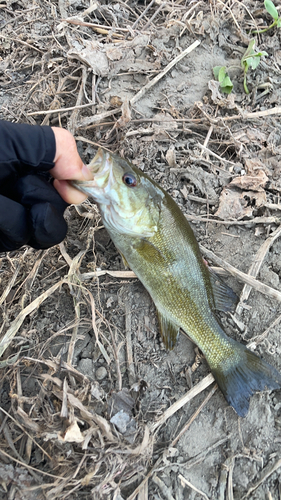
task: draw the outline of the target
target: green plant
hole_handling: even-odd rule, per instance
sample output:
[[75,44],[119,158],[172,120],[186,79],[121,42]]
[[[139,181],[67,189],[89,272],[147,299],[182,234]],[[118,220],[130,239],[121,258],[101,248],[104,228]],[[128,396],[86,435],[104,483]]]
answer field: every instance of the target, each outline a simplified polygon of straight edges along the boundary
[[220,85],[220,89],[223,93],[230,94],[233,88],[233,84],[228,74],[225,66],[221,67],[217,66],[213,68],[213,72],[216,79],[219,81]]
[[265,8],[274,20],[274,22],[269,26],[268,27],[261,30],[256,30],[251,33],[255,34],[259,34],[263,33],[267,31],[275,26],[279,28],[280,26],[281,28],[281,18],[279,18],[278,12],[274,4],[271,0],[264,0],[264,4]]
[[[243,70],[244,74],[244,80],[243,84],[246,94],[250,94],[247,85],[247,74],[250,68],[254,70],[256,69],[260,62],[261,57],[269,55],[265,51],[255,52],[255,39],[251,39],[248,47],[246,51],[241,59],[241,66]],[[226,66],[217,66],[213,68],[213,72],[215,77],[220,83],[220,90],[225,93],[230,94],[233,88],[233,84],[228,74]],[[227,68],[230,69],[231,67]]]
[[268,55],[266,51],[255,52],[254,48],[255,44],[255,39],[251,39],[253,40],[250,40],[249,45],[246,51],[241,60],[241,64],[242,68],[244,71],[244,89],[247,94],[249,94],[249,92],[246,79],[247,79],[247,73],[250,68],[254,70],[256,69],[260,62],[261,57],[263,56],[267,56]]

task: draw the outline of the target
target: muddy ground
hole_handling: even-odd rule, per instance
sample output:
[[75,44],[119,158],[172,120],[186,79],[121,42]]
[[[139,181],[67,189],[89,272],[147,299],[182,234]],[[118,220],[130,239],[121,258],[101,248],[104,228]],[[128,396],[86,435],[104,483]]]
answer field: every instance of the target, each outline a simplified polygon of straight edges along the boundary
[[[127,158],[152,177],[170,193],[191,222],[199,243],[246,274],[255,262],[261,263],[250,272],[271,289],[265,293],[253,288],[238,312],[219,315],[227,334],[243,342],[281,371],[280,300],[271,290],[279,290],[281,277],[279,236],[281,179],[280,175],[281,137],[280,112],[281,86],[281,62],[280,29],[275,27],[261,34],[251,33],[273,23],[261,2],[186,1],[166,2],[95,2],[91,0],[1,1],[0,6],[0,118],[11,121],[67,127],[75,136],[82,159],[88,164],[100,145]],[[176,499],[281,499],[280,467],[281,435],[281,391],[253,395],[247,417],[240,419],[218,390],[197,386],[211,371],[195,345],[182,333],[173,352],[167,352],[162,344],[153,303],[144,288],[123,265],[122,260],[103,227],[96,206],[88,200],[80,208],[68,207],[65,216],[70,230],[63,244],[43,252],[27,248],[1,255],[2,348],[0,390],[0,499]],[[248,69],[247,78],[249,94],[244,93],[241,60],[252,38],[256,40],[256,52],[265,51],[256,69]],[[214,80],[214,66],[226,66],[234,89],[228,97]],[[192,388],[196,388],[194,397],[171,415],[163,413]],[[243,280],[224,274],[226,280],[239,296],[243,290]],[[197,40],[199,44],[176,64],[176,58]],[[218,263],[207,258],[210,266]]]

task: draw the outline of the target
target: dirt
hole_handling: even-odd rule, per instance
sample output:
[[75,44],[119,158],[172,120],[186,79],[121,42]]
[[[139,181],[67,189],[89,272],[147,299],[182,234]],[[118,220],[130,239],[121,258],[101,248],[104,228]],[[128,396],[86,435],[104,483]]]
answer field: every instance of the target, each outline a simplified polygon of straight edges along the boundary
[[[2,409],[0,447],[7,455],[0,455],[1,478],[0,498],[23,498],[29,490],[35,498],[106,499],[250,499],[259,500],[281,498],[280,467],[281,433],[281,391],[265,392],[252,396],[248,416],[239,418],[218,389],[199,410],[210,389],[200,392],[154,431],[157,418],[209,374],[209,367],[195,345],[182,333],[174,350],[167,353],[161,341],[154,305],[142,285],[128,274],[119,255],[102,225],[97,208],[88,201],[77,211],[74,206],[67,209],[68,234],[64,244],[42,252],[27,247],[1,256],[2,336],[14,325],[15,335],[0,361],[19,353],[9,366],[1,365],[0,399]],[[142,2],[92,3],[87,0],[36,2],[10,1],[0,3],[0,119],[66,127],[75,135],[82,160],[88,164],[100,144],[130,160],[165,188],[188,216],[199,243],[246,274],[258,251],[279,225],[281,133],[280,120],[280,29],[274,28],[256,37],[258,51],[267,51],[257,68],[246,75],[250,94],[244,94],[241,61],[256,25],[270,25],[271,19],[261,3],[186,2],[166,2],[152,21],[161,2],[155,2],[133,28],[148,4]],[[253,289],[240,315],[220,314],[227,335],[247,343],[269,329],[264,338],[253,345],[254,351],[281,371],[280,302]],[[263,257],[258,279],[270,287],[280,291],[280,261],[281,243],[277,238]],[[196,39],[201,42],[129,108],[125,104]],[[211,68],[226,65],[235,88],[229,98],[219,90]],[[244,283],[227,275],[223,277],[239,296]],[[15,326],[19,313],[33,303],[20,327]],[[38,112],[85,105],[90,102],[92,106],[49,113]],[[90,26],[72,23],[76,21],[104,26],[101,33]],[[74,421],[75,437],[65,438]],[[175,439],[190,418],[191,422],[182,436]],[[123,275],[102,274],[102,271],[121,271]],[[140,492],[136,487],[148,478]],[[113,25],[128,31],[109,29]],[[63,402],[66,392],[72,395]],[[32,302],[43,296],[39,304]]]

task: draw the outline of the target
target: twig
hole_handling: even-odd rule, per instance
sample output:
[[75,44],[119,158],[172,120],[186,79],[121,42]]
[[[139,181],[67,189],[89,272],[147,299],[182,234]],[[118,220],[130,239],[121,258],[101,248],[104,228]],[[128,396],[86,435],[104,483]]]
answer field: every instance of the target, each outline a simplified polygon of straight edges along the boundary
[[156,17],[161,10],[166,6],[166,2],[163,2],[158,8],[152,16],[144,27],[143,29],[146,30],[152,22]]
[[148,11],[153,5],[155,1],[156,0],[152,0],[140,15],[137,19],[132,26],[132,30],[134,30],[141,19],[145,16]]
[[155,473],[152,477],[152,480],[156,486],[160,489],[162,493],[165,497],[168,500],[175,500],[175,499],[171,493],[169,488],[166,485]]
[[196,40],[194,43],[187,48],[173,60],[165,67],[165,69],[154,78],[146,85],[130,100],[130,104],[133,106],[138,100],[142,98],[144,94],[164,77],[169,71],[172,68],[188,54],[194,50],[199,44],[200,46],[200,41]]
[[[249,276],[256,277],[260,270],[263,262],[270,248],[278,237],[281,235],[281,226],[279,226],[263,243],[256,254],[249,270],[248,273]],[[240,315],[242,311],[243,307],[240,303],[246,302],[248,299],[252,288],[249,284],[245,284],[243,288],[242,292],[240,296],[240,301],[237,306],[235,314]]]
[[125,313],[125,317],[126,339],[127,356],[128,368],[128,375],[130,387],[134,384],[136,380],[136,376],[134,366],[133,354],[132,345],[132,339],[131,332],[132,334],[131,315],[131,305],[128,298],[124,297]]
[[261,473],[262,477],[257,481],[255,485],[250,488],[249,489],[246,494],[242,499],[243,500],[246,498],[260,486],[267,478],[281,466],[281,459],[274,463],[276,464],[270,465],[265,467]]
[[258,291],[276,300],[281,301],[281,292],[278,291],[262,283],[249,275],[244,273],[231,265],[225,261],[203,246],[199,245],[200,249],[205,256],[213,261],[218,265],[227,271],[233,276],[239,280],[250,285],[250,286],[254,288]]
[[58,479],[62,480],[66,478],[64,478],[60,476],[56,476],[52,474],[45,472],[44,471],[37,468],[31,466],[15,458],[7,453],[1,448],[0,452],[0,456],[2,454],[11,460],[19,464],[28,469],[52,478],[54,479]]
[[15,268],[14,273],[7,286],[3,292],[1,297],[0,298],[0,307],[4,301],[5,301],[14,285],[17,278],[19,272],[22,266],[24,259],[25,256],[28,250],[26,250],[17,264],[17,265]]
[[[145,93],[164,77],[169,70],[183,58],[193,50],[201,43],[197,39],[193,44],[186,49],[167,65],[165,69],[160,73],[139,91],[130,101],[130,105],[133,106],[137,101],[143,97]],[[111,110],[107,111],[98,115],[90,117],[87,117],[82,120],[78,126],[80,128],[99,123],[106,118],[110,117],[114,114],[121,113],[121,107]]]
[[0,342],[0,357],[1,357],[9,345],[19,329],[26,317],[30,314],[36,309],[49,297],[59,288],[65,283],[67,283],[67,280],[62,279],[50,288],[39,296],[19,313],[17,317],[12,322],[10,327]]
[[72,110],[87,108],[93,106],[94,103],[92,102],[89,103],[81,105],[77,105],[70,107],[53,109],[49,109],[44,111],[37,111],[25,114],[27,115],[25,116],[32,116],[47,115],[55,113],[59,113],[69,111],[74,111]]
[[151,431],[154,431],[160,426],[169,418],[187,403],[214,382],[214,378],[211,373],[203,379],[195,386],[191,389],[182,397],[166,410],[163,414],[155,423],[151,425]]
[[241,110],[241,114],[232,116],[225,117],[221,118],[225,121],[230,121],[238,119],[241,120],[253,119],[265,117],[274,115],[279,114],[281,114],[281,106],[276,106],[276,107],[266,110],[259,111],[255,112],[242,112]]
[[127,28],[121,28],[117,26],[110,26],[97,24],[88,22],[82,21],[78,19],[63,19],[59,20],[62,22],[66,22],[70,24],[79,25],[87,27],[89,27],[106,30],[107,34],[110,30],[116,31],[120,31],[126,33],[130,32],[131,31]]
[[183,485],[187,485],[189,487],[193,490],[200,494],[201,496],[207,500],[209,500],[209,496],[208,498],[207,495],[193,485],[180,474],[178,476],[181,481]]
[[0,37],[7,39],[11,41],[15,41],[32,49],[38,52],[42,55],[45,53],[41,51],[41,50],[34,46],[20,39],[11,37],[12,36],[8,36],[2,33],[0,33]]
[[202,150],[207,152],[212,156],[213,156],[218,159],[222,162],[231,164],[232,165],[236,165],[236,163],[234,162],[232,162],[221,157],[215,153],[213,152],[208,148],[206,146],[199,143],[196,144],[202,149]]
[[215,219],[208,217],[202,217],[186,214],[185,213],[185,218],[186,216],[187,220],[194,221],[210,223],[211,222],[218,224],[233,225],[238,225],[261,224],[280,224],[280,218],[274,217],[255,217],[254,219],[244,220],[221,220]]
[[247,345],[247,348],[251,349],[254,348],[264,340],[267,336],[270,330],[279,324],[281,320],[281,315],[279,315],[263,333],[255,337],[252,337],[250,341]]
[[215,385],[211,390],[203,401],[192,416],[184,426],[179,433],[174,439],[171,444],[171,447],[174,447],[175,445],[182,436],[188,429],[192,423],[202,410],[216,391],[218,387],[216,383]]

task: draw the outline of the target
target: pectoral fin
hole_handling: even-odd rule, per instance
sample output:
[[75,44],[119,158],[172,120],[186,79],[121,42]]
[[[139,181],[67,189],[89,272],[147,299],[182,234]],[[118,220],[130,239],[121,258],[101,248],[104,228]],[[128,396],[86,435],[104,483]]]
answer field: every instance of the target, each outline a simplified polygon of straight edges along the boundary
[[130,269],[130,267],[126,259],[122,253],[120,252],[119,252],[121,256],[123,263],[123,264],[126,269]]
[[179,331],[179,326],[177,325],[161,312],[157,310],[158,317],[161,335],[165,346],[167,350],[172,350],[175,346]]

